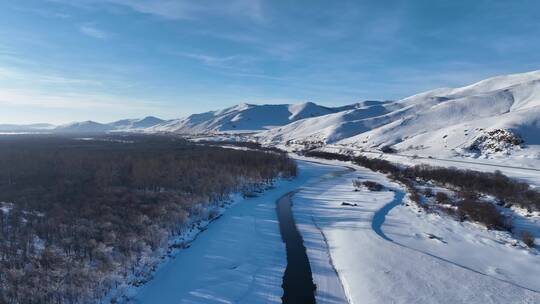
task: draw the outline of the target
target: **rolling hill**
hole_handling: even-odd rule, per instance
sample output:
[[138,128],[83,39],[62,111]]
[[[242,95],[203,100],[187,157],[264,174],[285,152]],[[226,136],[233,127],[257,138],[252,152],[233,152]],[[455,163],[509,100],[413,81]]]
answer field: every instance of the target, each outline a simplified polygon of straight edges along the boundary
[[285,126],[262,132],[257,135],[258,140],[267,144],[310,145],[332,144],[365,149],[380,149],[387,146],[401,152],[412,151],[422,151],[426,153],[444,153],[476,156],[498,154],[502,155],[521,150],[522,148],[540,144],[540,75],[540,71],[493,77],[465,87],[452,89],[446,88],[433,90],[415,95],[398,101],[379,103],[318,117],[301,120]]

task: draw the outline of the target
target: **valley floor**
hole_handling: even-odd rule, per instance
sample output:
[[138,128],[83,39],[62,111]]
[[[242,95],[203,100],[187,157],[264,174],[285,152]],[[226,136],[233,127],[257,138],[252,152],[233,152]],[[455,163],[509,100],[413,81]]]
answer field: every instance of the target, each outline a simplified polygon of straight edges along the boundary
[[[540,299],[540,284],[536,278],[540,271],[540,257],[535,250],[512,246],[506,241],[509,236],[504,233],[491,231],[471,223],[461,223],[433,214],[419,213],[411,207],[402,205],[405,194],[399,185],[388,181],[384,175],[356,166],[356,170],[303,189],[294,197],[294,210],[300,230],[305,240],[317,285],[317,303],[343,303],[339,299],[340,290],[326,287],[325,282],[333,273],[327,270],[333,267],[322,257],[328,248],[332,262],[338,273],[350,303],[538,303]],[[355,192],[351,180],[355,178],[376,181],[386,186],[389,191],[373,192],[365,190]],[[343,202],[358,206],[342,206]],[[438,238],[429,238],[433,234]]]
[[[460,223],[438,215],[421,213],[405,204],[407,200],[402,188],[382,175],[363,168],[333,161],[326,161],[322,164],[299,158],[299,177],[293,181],[283,181],[259,197],[244,200],[233,206],[218,220],[211,224],[188,249],[181,250],[155,274],[155,278],[136,292],[134,303],[281,303],[283,273],[286,266],[285,247],[280,236],[276,213],[276,200],[290,191],[299,190],[292,198],[295,218],[306,247],[317,289],[316,298],[318,303],[540,303],[540,283],[535,279],[540,272],[540,257],[536,251],[510,245],[510,236],[504,233],[491,231],[471,223]],[[385,185],[387,190],[375,192],[365,190],[355,191],[351,181],[355,178],[371,180]],[[344,201],[357,206],[341,205]]]
[[299,165],[299,175],[294,181],[279,181],[275,188],[265,192],[259,197],[246,199],[230,207],[223,216],[209,225],[207,230],[201,233],[189,248],[179,251],[174,258],[157,271],[153,280],[137,290],[133,302],[138,303],[254,303],[281,303],[282,289],[282,278],[286,265],[285,245],[281,239],[276,211],[276,201],[285,194],[309,183],[316,184],[319,177],[342,168],[331,166],[325,166],[302,162]]

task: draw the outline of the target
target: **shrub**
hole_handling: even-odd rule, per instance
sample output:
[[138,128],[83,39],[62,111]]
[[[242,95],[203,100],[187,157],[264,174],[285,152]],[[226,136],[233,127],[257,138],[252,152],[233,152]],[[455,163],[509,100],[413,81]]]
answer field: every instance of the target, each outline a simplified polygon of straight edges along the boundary
[[535,239],[533,235],[528,231],[524,231],[521,236],[522,240],[527,246],[531,248],[534,247],[535,241]]
[[368,190],[373,191],[379,191],[383,190],[384,186],[380,184],[372,181],[365,181],[361,183],[363,184],[362,185],[368,189]]
[[305,156],[312,157],[321,158],[331,160],[348,161],[352,160],[352,157],[347,155],[335,153],[319,151],[308,151],[304,153]]
[[394,177],[400,176],[402,172],[400,168],[388,161],[381,159],[371,159],[364,156],[355,157],[353,161],[357,164],[365,167],[370,169],[374,171],[378,171],[383,173],[390,174]]
[[358,179],[353,179],[355,180],[352,180],[353,187],[357,188],[361,188],[362,186],[362,181]]
[[352,181],[354,187],[358,189],[359,188],[366,188],[371,191],[380,191],[384,189],[384,186],[376,182],[372,181],[363,181],[359,179],[356,179]]
[[483,224],[489,229],[506,230],[510,230],[511,225],[507,218],[497,210],[495,206],[489,203],[486,203],[471,199],[463,199],[458,205],[459,212],[465,217],[469,219]]
[[390,146],[384,146],[380,149],[382,153],[394,154],[398,152],[392,147]]
[[449,197],[446,193],[442,192],[437,192],[435,196],[436,202],[440,204],[448,204],[450,202],[450,198]]
[[465,200],[478,200],[479,198],[479,194],[471,191],[462,191],[458,192],[459,197]]
[[410,196],[411,201],[415,202],[416,204],[421,205],[421,195],[416,191],[411,191]]

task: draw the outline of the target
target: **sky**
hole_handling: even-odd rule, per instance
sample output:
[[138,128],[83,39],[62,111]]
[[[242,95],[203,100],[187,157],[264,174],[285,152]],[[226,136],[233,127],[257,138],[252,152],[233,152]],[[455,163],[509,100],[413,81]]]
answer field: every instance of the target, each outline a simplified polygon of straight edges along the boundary
[[451,1],[411,0],[407,1],[241,0],[2,0],[0,6],[0,123],[17,123],[48,122],[57,124],[86,120],[103,122],[152,115],[168,119],[243,103],[294,103],[310,101],[329,106],[342,105],[368,99],[386,100],[403,98],[432,88],[461,86],[492,76],[540,69],[540,1],[455,0]]

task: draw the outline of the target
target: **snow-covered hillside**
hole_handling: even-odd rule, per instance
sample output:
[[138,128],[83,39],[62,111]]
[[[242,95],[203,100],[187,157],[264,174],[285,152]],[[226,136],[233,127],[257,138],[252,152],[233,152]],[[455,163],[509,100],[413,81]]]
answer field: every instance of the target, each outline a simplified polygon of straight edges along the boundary
[[52,131],[55,133],[68,133],[72,134],[81,133],[104,133],[110,131],[114,129],[113,127],[106,124],[102,124],[97,122],[91,121],[86,121],[82,122],[76,122],[58,126]]
[[277,144],[303,144],[307,143],[334,144],[367,149],[379,149],[388,145],[401,152],[412,151],[422,151],[426,153],[445,153],[449,155],[487,156],[496,155],[504,155],[520,151],[525,147],[540,145],[540,76],[540,71],[495,77],[465,87],[453,89],[438,89],[418,94],[398,101],[373,104],[324,116],[302,120],[285,126],[260,133],[258,137],[261,142]]
[[152,116],[149,116],[141,119],[125,119],[105,124],[92,121],[76,122],[58,126],[52,130],[55,133],[83,134],[94,133],[121,132],[139,132],[164,122],[163,120]]
[[285,143],[289,142],[292,143],[330,143],[335,142],[343,138],[347,138],[372,129],[392,121],[392,115],[395,109],[399,109],[400,105],[393,102],[371,102],[367,103],[360,103],[357,107],[349,108],[339,112],[323,116],[301,120],[282,127],[275,128],[258,134],[257,136],[262,142]]
[[244,103],[231,107],[220,110],[191,115],[185,118],[165,122],[147,130],[150,132],[171,132],[187,134],[198,134],[220,132],[251,132],[269,129],[277,126],[281,126],[306,118],[316,117],[340,111],[356,105],[354,105],[338,108],[329,108],[317,105],[308,101],[307,103],[295,104],[260,105],[248,104]]
[[138,130],[143,129],[150,128],[164,122],[164,120],[158,118],[153,116],[148,116],[141,119],[126,119],[113,122],[107,125],[114,127],[115,130]]

